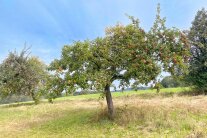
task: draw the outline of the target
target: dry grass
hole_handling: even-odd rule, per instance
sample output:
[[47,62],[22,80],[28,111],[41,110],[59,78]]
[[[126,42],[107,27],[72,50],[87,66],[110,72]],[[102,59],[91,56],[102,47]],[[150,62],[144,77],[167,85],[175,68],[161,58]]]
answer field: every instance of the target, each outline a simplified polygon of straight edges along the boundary
[[180,97],[175,95],[168,94],[167,96],[159,95],[154,95],[150,98],[146,98],[145,96],[126,96],[114,98],[114,103],[116,111],[116,117],[113,123],[109,121],[106,116],[106,104],[105,100],[78,100],[58,101],[53,104],[45,103],[38,105],[23,106],[15,107],[1,108],[0,119],[0,137],[186,137],[190,138],[203,137],[207,136],[207,96],[184,96]]
[[[185,137],[191,137],[193,138],[200,137],[198,138],[207,136],[207,97],[203,96],[190,97],[188,96],[184,97],[180,97],[174,96],[169,98],[165,98],[158,96],[152,99],[143,99],[135,97],[130,97],[119,99],[115,99],[116,107],[116,116],[114,122],[120,126],[129,127],[129,126],[138,131],[145,136],[155,132],[159,134],[172,133],[178,133],[182,131],[186,131]],[[101,112],[97,113],[95,121],[101,121],[107,118],[107,112],[105,106],[102,106]],[[180,135],[178,134],[176,137]]]

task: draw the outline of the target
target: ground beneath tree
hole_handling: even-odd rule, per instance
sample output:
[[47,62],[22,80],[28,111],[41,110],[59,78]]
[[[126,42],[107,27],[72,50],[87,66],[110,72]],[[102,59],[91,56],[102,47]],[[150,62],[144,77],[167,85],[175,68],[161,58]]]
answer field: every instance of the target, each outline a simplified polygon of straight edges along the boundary
[[81,99],[77,98],[73,100],[56,101],[54,104],[44,103],[37,105],[26,105],[15,107],[0,107],[0,137],[56,137],[123,137],[203,137],[207,136],[207,96],[181,96],[181,97],[173,95],[167,97],[158,95],[145,97],[137,95],[125,95],[120,97],[114,98],[114,103],[116,110],[115,120],[113,122],[108,120],[106,114],[106,107],[105,100],[91,99]]

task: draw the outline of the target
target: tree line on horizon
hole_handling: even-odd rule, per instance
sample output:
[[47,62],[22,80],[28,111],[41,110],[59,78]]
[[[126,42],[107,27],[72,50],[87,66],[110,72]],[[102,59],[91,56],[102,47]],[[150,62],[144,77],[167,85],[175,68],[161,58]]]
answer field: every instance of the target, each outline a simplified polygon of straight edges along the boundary
[[[136,87],[141,84],[147,84],[153,80],[157,84],[156,79],[162,70],[171,73],[172,78],[184,81],[193,87],[195,90],[207,93],[207,11],[204,9],[198,11],[192,24],[192,27],[187,31],[182,31],[176,28],[167,28],[165,24],[166,19],[161,17],[160,16],[160,6],[158,5],[156,18],[153,25],[149,31],[145,31],[139,24],[139,20],[131,16],[128,16],[132,23],[126,25],[118,24],[114,26],[106,28],[104,37],[99,37],[93,40],[77,41],[69,45],[63,46],[60,59],[54,59],[47,67],[39,58],[29,55],[28,49],[24,49],[21,53],[14,52],[10,52],[6,59],[0,64],[0,96],[2,99],[14,95],[21,95],[30,96],[37,104],[41,97],[47,98],[50,102],[64,92],[66,95],[74,92],[78,89],[83,90],[97,91],[101,92],[106,99],[109,118],[113,120],[115,112],[110,88],[115,80],[119,80],[119,87],[131,86]],[[133,79],[133,84],[129,83]]]

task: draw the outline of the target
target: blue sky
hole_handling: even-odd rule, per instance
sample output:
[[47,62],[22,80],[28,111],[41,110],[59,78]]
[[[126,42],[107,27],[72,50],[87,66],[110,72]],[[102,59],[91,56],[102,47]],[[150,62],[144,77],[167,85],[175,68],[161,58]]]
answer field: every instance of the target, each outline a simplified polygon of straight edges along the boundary
[[104,29],[108,26],[114,25],[118,22],[125,24],[129,23],[128,18],[124,15],[127,14],[140,18],[141,26],[147,30],[152,26],[155,16],[157,2],[161,4],[161,15],[167,17],[167,26],[174,26],[181,29],[188,29],[197,11],[203,7],[207,7],[207,0],[128,0],[0,0],[0,62],[5,58],[9,51],[15,51],[13,50],[21,51],[25,43],[29,46],[32,46],[31,51],[33,56],[37,56],[47,63],[49,63],[55,58],[59,58],[61,49],[64,44],[69,44],[72,42],[77,40],[92,39],[96,37],[104,35]]

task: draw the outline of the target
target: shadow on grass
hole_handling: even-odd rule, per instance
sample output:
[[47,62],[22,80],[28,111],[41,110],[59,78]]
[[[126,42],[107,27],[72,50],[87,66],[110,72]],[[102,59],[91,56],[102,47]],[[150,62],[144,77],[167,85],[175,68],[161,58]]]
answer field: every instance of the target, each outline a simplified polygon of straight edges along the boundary
[[43,103],[48,103],[48,101],[42,101],[37,104],[33,101],[28,101],[30,102],[22,102],[16,103],[4,104],[0,105],[0,107],[7,108],[14,107],[27,106],[37,105]]
[[205,95],[207,94],[206,92],[195,90],[191,90],[193,91],[185,91],[177,93],[178,96],[192,96]]
[[149,93],[137,94],[139,95],[135,94],[133,95],[128,96],[130,95],[125,96],[125,98],[134,97],[145,99],[152,99],[157,97],[166,98],[176,96],[196,96],[203,95],[207,95],[207,93],[205,92],[204,92],[197,90],[184,90],[180,92],[167,92],[153,93]]
[[146,99],[152,99],[158,97],[164,98],[167,97],[173,97],[175,94],[175,92],[162,92],[158,93],[147,93],[139,94],[127,95],[123,97],[126,98],[131,98],[132,97]]
[[35,105],[35,103],[33,102],[28,102],[24,103],[18,103],[6,104],[2,104],[1,107],[6,108],[15,107],[24,106],[28,106]]

